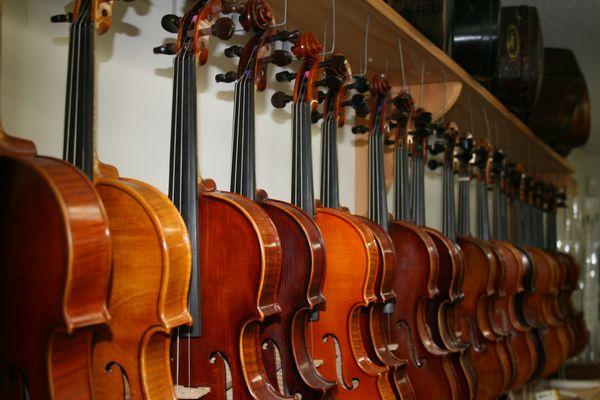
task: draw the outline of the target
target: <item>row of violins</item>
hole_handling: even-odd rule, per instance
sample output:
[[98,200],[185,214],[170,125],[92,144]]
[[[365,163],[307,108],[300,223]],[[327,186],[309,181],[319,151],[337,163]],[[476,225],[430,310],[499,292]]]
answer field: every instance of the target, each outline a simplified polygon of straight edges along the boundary
[[[94,137],[94,40],[110,28],[113,1],[77,0],[73,14],[54,16],[52,22],[70,22],[70,37],[63,160],[37,155],[33,143],[0,133],[0,298],[5,324],[0,334],[1,399],[292,399],[299,394],[304,399],[494,399],[533,380],[554,374],[565,360],[581,351],[589,338],[582,318],[570,300],[579,275],[575,259],[556,251],[556,206],[563,201],[557,190],[526,175],[521,167],[505,162],[502,151],[459,132],[456,125],[433,124],[431,114],[415,107],[409,93],[394,95],[384,75],[353,76],[343,54],[326,55],[314,34],[276,30],[270,6],[263,0],[224,4],[219,0],[197,0],[183,17],[165,15],[161,26],[178,35],[177,42],[156,47],[155,53],[175,55],[170,164],[169,197],[141,181],[120,177],[116,169],[97,160]],[[213,182],[198,177],[196,68],[208,61],[208,37],[227,40],[235,33],[234,15],[252,35],[246,45],[227,48],[227,57],[239,57],[238,70],[216,76],[219,82],[235,82],[231,191],[217,191]],[[287,66],[294,57],[301,62],[298,72],[277,72],[277,80],[294,82],[293,96],[278,92],[271,99],[278,109],[292,103],[292,201],[274,201],[255,188],[254,94],[266,88],[268,65]],[[347,106],[368,123],[352,128],[355,134],[369,133],[369,218],[351,214],[340,206],[337,145],[338,130],[344,123]],[[425,226],[425,166],[443,169],[443,232]],[[321,200],[314,202],[310,125],[322,120]],[[394,217],[388,216],[383,155],[385,145],[395,146]],[[477,179],[477,233],[470,234],[470,188],[474,174]],[[489,219],[488,191],[493,191],[493,225]],[[455,212],[456,171],[458,175],[458,216]],[[293,54],[282,49],[287,41]]]

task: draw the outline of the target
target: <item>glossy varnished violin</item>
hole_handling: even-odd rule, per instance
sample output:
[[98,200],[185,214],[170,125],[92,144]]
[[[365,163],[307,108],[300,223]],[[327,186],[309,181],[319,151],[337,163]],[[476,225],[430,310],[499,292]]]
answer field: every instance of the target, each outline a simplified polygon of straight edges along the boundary
[[464,299],[457,310],[459,321],[457,328],[463,338],[471,343],[469,351],[477,377],[477,399],[496,399],[509,388],[512,374],[511,358],[506,346],[506,338],[494,330],[495,322],[492,317],[492,300],[496,297],[499,285],[502,281],[503,266],[496,252],[485,242],[471,235],[470,218],[470,188],[471,168],[474,146],[471,136],[459,136],[457,144],[458,152],[456,156],[459,166],[459,199],[457,232],[459,245],[464,255],[465,269],[463,285]]
[[493,315],[496,319],[496,325],[501,327],[501,334],[507,335],[512,349],[514,373],[510,387],[519,388],[526,384],[533,376],[537,368],[540,349],[539,340],[525,317],[524,309],[527,293],[531,291],[531,281],[532,267],[526,254],[520,248],[508,241],[506,196],[501,192],[504,178],[504,155],[500,150],[495,150],[485,142],[479,149],[477,195],[478,200],[479,214],[485,221],[488,210],[488,187],[493,186],[493,233],[490,237],[494,246],[501,255],[504,263],[504,277],[501,289],[503,293],[495,299],[492,307],[496,310]]
[[[92,368],[91,351],[92,337],[97,326],[109,320],[107,301],[110,272],[110,246],[107,214],[91,181],[93,174],[90,168],[85,169],[84,159],[91,156],[83,144],[92,142],[91,131],[79,130],[79,145],[64,151],[64,160],[37,155],[33,142],[9,136],[0,128],[0,260],[0,296],[6,329],[0,334],[0,398],[10,400],[43,399],[93,399],[91,380]],[[104,18],[94,12],[93,23],[104,27]],[[80,6],[76,11],[77,18],[87,19],[86,10]]]
[[[415,395],[406,372],[407,361],[396,357],[392,351],[395,343],[389,343],[391,324],[391,319],[385,317],[393,314],[397,297],[393,287],[396,279],[398,261],[394,244],[388,234],[389,221],[384,165],[384,144],[388,135],[388,121],[391,108],[391,86],[384,75],[374,74],[369,82],[370,104],[362,101],[364,95],[356,94],[347,102],[355,109],[358,116],[369,113],[368,144],[369,159],[368,166],[369,173],[368,206],[368,218],[362,218],[375,237],[379,251],[379,264],[376,277],[376,293],[379,300],[362,313],[363,337],[367,349],[371,350],[370,358],[392,369],[391,383],[400,399],[414,399]],[[361,133],[363,127],[359,125],[353,128],[354,133]]]
[[[365,340],[365,336],[371,333],[364,331],[363,317],[366,310],[377,301],[376,279],[380,261],[376,238],[363,219],[340,209],[337,146],[337,127],[343,125],[345,117],[344,106],[347,100],[347,92],[358,85],[364,86],[360,79],[353,82],[348,63],[343,56],[335,54],[326,60],[324,83],[327,87],[323,114],[320,206],[316,210],[315,219],[322,233],[326,248],[326,277],[323,291],[327,299],[325,306],[316,320],[311,322],[314,333],[318,339],[311,350],[314,358],[324,361],[319,370],[326,378],[338,382],[337,399],[395,399],[396,395],[390,381],[390,371],[387,366],[379,365],[369,355],[369,340]],[[313,115],[317,120],[320,116],[317,110]]]
[[[173,182],[183,181],[185,190],[175,197],[192,238],[193,258],[197,264],[197,284],[192,284],[189,302],[198,308],[192,329],[181,333],[172,346],[174,379],[179,397],[201,396],[205,387],[211,390],[204,398],[225,400],[229,389],[235,399],[278,399],[282,398],[269,382],[261,360],[262,348],[259,336],[265,320],[278,314],[281,309],[276,299],[281,271],[281,248],[277,230],[264,210],[254,201],[254,162],[250,144],[234,141],[234,163],[232,173],[232,192],[217,191],[213,182],[200,180],[197,172],[196,71],[198,62],[205,63],[207,55],[207,34],[215,32],[219,38],[227,38],[234,30],[234,24],[228,19],[216,19],[220,13],[240,12],[243,26],[256,32],[242,52],[239,73],[240,80],[236,83],[235,122],[245,126],[244,134],[252,135],[254,126],[251,119],[255,86],[263,89],[265,84],[261,59],[270,46],[268,38],[273,21],[268,7],[258,0],[235,6],[235,10],[223,9],[219,0],[197,1],[182,19],[170,17],[162,22],[169,29],[172,20],[178,28],[179,38],[175,47],[158,47],[157,52],[176,55],[174,66],[174,94],[171,141]],[[227,77],[234,81],[237,77],[234,72]],[[178,185],[170,189],[177,195]],[[240,114],[249,117],[240,120]]]
[[[130,399],[176,399],[171,382],[169,351],[172,328],[191,322],[187,306],[187,296],[190,273],[190,252],[188,232],[180,215],[170,199],[155,188],[140,181],[118,177],[117,169],[98,162],[93,141],[94,109],[94,43],[97,30],[106,30],[110,24],[112,2],[82,0],[76,3],[76,13],[70,29],[70,46],[68,70],[65,128],[65,155],[72,157],[83,136],[90,139],[83,141],[83,169],[93,174],[94,182],[108,215],[112,247],[112,272],[108,307],[112,318],[109,324],[96,331],[93,340],[93,391],[96,399],[111,399],[129,393]],[[98,15],[103,17],[103,22],[98,25]]]
[[[322,46],[313,33],[302,33],[294,41],[292,52],[302,63],[296,75],[284,70],[276,75],[279,81],[295,81],[293,97],[281,92],[275,93],[270,101],[277,108],[282,108],[292,101],[292,168],[291,203],[262,198],[261,203],[278,229],[283,253],[279,301],[282,305],[282,312],[275,322],[268,325],[263,332],[263,338],[269,346],[274,346],[279,352],[283,387],[278,388],[281,393],[288,395],[301,394],[303,399],[333,398],[337,382],[327,380],[319,373],[309,352],[316,338],[309,328],[309,320],[317,315],[324,300],[322,289],[325,270],[325,250],[320,231],[314,221],[314,187],[313,182],[311,113],[319,102],[318,85],[322,75]],[[275,364],[272,360],[267,367],[271,381],[278,386],[277,373],[274,369]],[[269,354],[265,354],[265,359],[269,359]]]

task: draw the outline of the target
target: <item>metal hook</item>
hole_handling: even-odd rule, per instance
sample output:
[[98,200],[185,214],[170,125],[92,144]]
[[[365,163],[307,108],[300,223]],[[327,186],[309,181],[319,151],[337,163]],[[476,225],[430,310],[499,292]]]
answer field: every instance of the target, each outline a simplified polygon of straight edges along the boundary
[[499,132],[496,118],[494,118],[494,146],[500,149],[499,134]]
[[361,69],[361,73],[354,75],[358,77],[362,77],[366,76],[367,72],[368,56],[368,43],[371,15],[369,14],[368,13],[365,27],[365,31],[364,52],[363,59],[364,61],[360,63]]
[[421,77],[419,91],[419,108],[422,108],[423,104],[424,88],[425,67],[425,62],[423,59],[422,63],[421,72]]
[[406,77],[405,72],[404,60],[403,53],[402,43],[400,38],[398,38],[398,47],[400,62],[402,81],[403,91],[407,91]]
[[389,62],[390,61],[386,60],[384,68],[384,76],[386,77],[388,76]]
[[474,130],[473,111],[472,113],[471,97],[469,96],[467,97],[468,105],[468,109],[470,124],[470,129],[472,135],[474,131]]
[[332,0],[332,21],[333,25],[332,30],[332,45],[331,50],[327,51],[325,49],[325,45],[327,37],[327,20],[325,20],[324,37],[323,53],[323,57],[334,53],[336,45],[336,0]]
[[489,122],[486,108],[484,107],[482,107],[483,112],[485,121],[488,139],[488,141],[491,145],[491,134]]
[[[446,71],[443,71],[443,107],[445,107],[447,103],[447,78]],[[446,124],[445,123],[446,110],[443,110],[442,114],[441,119],[442,124]]]
[[282,23],[271,25],[270,28],[286,27],[287,23],[288,15],[288,0],[284,0],[284,18]]

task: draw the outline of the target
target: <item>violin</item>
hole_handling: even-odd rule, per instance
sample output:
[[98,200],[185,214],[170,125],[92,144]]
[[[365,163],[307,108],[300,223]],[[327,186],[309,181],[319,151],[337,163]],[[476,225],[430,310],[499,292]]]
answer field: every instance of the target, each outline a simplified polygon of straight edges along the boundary
[[[325,270],[325,249],[320,230],[315,223],[314,192],[312,168],[312,150],[311,111],[316,109],[319,99],[317,82],[322,78],[322,46],[313,33],[302,33],[294,41],[292,52],[302,63],[296,75],[286,71],[276,74],[279,81],[295,81],[293,97],[281,92],[275,93],[271,99],[274,108],[283,108],[292,101],[292,170],[291,203],[262,198],[261,204],[277,228],[281,239],[282,253],[282,274],[279,292],[279,302],[285,305],[276,323],[269,324],[263,332],[263,340],[278,351],[281,365],[280,371],[276,371],[275,362],[271,361],[267,367],[273,385],[278,385],[277,372],[281,372],[283,387],[279,387],[280,392],[287,395],[301,394],[303,399],[333,398],[337,382],[327,380],[319,372],[308,350],[316,339],[309,328],[311,319],[316,318],[325,300],[322,292]],[[267,359],[275,355],[272,348],[263,356]]]
[[471,343],[470,354],[477,377],[477,399],[496,399],[509,388],[512,374],[511,356],[506,345],[505,337],[495,331],[491,312],[493,300],[497,295],[499,285],[502,281],[503,268],[502,261],[488,243],[471,235],[470,220],[470,169],[473,156],[474,146],[472,138],[465,135],[458,137],[456,157],[459,167],[458,243],[464,255],[465,263],[465,271],[463,285],[465,296],[457,312],[460,323],[458,327],[463,337]]
[[[157,48],[155,52],[176,55],[174,63],[174,94],[171,141],[173,182],[183,181],[185,190],[176,196],[192,240],[192,258],[197,265],[196,284],[192,283],[189,300],[198,310],[193,326],[179,334],[171,346],[173,379],[178,397],[204,396],[209,399],[226,399],[228,390],[237,399],[276,399],[289,398],[278,393],[268,380],[262,359],[261,331],[268,319],[277,316],[281,310],[277,297],[281,267],[281,247],[276,228],[262,207],[255,202],[253,151],[248,139],[253,138],[253,99],[255,87],[262,90],[265,86],[263,58],[268,56],[272,43],[272,15],[267,4],[261,1],[253,1],[225,10],[219,0],[202,0],[195,3],[182,19],[167,17],[162,24],[171,31],[178,30],[178,43]],[[235,27],[230,18],[217,18],[220,13],[228,14],[240,12],[243,27],[256,32],[241,52],[239,79],[236,83],[235,121],[245,127],[235,132],[244,135],[245,142],[235,141],[232,192],[217,191],[213,181],[200,179],[197,171],[196,78],[197,64],[206,62],[208,54],[208,35],[212,33],[223,39],[233,34]],[[236,81],[238,74],[230,73],[224,80]],[[239,115],[246,115],[248,119],[241,120]]]
[[[96,330],[110,319],[107,303],[111,268],[111,247],[107,214],[100,197],[92,182],[94,177],[91,165],[86,163],[93,158],[88,146],[92,141],[92,129],[76,129],[79,140],[76,146],[64,147],[64,160],[38,155],[34,143],[10,136],[0,129],[0,256],[2,263],[0,273],[2,309],[6,326],[0,335],[0,398],[13,400],[40,399],[93,399],[92,382],[92,338]],[[90,29],[107,27],[107,19],[97,12],[103,2],[77,2],[73,19],[88,21]],[[66,135],[65,143],[72,143]]]
[[[495,320],[496,334],[507,336],[509,354],[513,368],[513,374],[508,385],[512,388],[520,388],[530,380],[536,369],[538,361],[538,353],[534,337],[531,332],[531,328],[523,314],[522,299],[525,292],[524,283],[525,277],[531,268],[529,260],[523,252],[509,241],[505,233],[503,211],[501,187],[501,183],[503,171],[504,155],[499,151],[495,151],[487,141],[483,141],[477,151],[477,187],[478,215],[482,222],[478,225],[481,231],[480,237],[486,238],[492,245],[501,258],[504,272],[502,282],[491,306],[494,311],[492,315]],[[488,189],[492,185],[494,193],[494,235],[489,226]]]
[[[175,398],[172,385],[169,354],[164,350],[170,348],[171,332],[175,327],[190,323],[191,319],[186,305],[190,273],[190,250],[188,233],[183,220],[171,200],[157,189],[141,181],[119,177],[116,168],[102,164],[97,158],[93,142],[83,143],[90,148],[84,169],[93,173],[94,182],[108,216],[112,247],[112,271],[108,308],[112,317],[110,323],[95,331],[92,344],[93,372],[92,376],[94,396],[99,399],[114,398],[128,391],[132,399],[158,399]],[[82,134],[93,138],[94,41],[96,28],[105,30],[110,21],[112,2],[81,1],[76,6],[76,15],[70,26],[70,46],[66,108],[65,143],[68,154]],[[96,14],[105,16],[101,25],[96,22]]]
[[327,299],[325,306],[319,313],[318,318],[311,322],[311,328],[318,339],[311,350],[313,358],[324,362],[318,369],[326,378],[338,383],[337,399],[396,399],[396,394],[390,382],[390,371],[387,366],[379,365],[371,358],[370,343],[364,338],[371,333],[365,331],[364,314],[377,300],[377,274],[380,260],[377,239],[364,220],[340,209],[337,146],[337,127],[343,125],[345,120],[344,105],[349,91],[356,87],[364,87],[361,77],[353,80],[347,60],[338,53],[327,58],[322,85],[327,87],[322,114],[315,110],[313,114],[314,120],[324,119],[322,126],[322,145],[320,207],[316,209],[315,219],[322,233],[326,248],[326,276],[323,291]]
[[523,247],[530,259],[534,270],[534,290],[527,302],[526,314],[531,321],[530,323],[538,329],[538,334],[544,350],[543,362],[539,362],[534,377],[539,378],[546,377],[557,371],[565,359],[569,347],[568,339],[558,326],[562,324],[556,313],[556,306],[559,282],[559,273],[557,264],[550,256],[541,249],[543,245],[540,237],[536,237],[532,224],[539,223],[540,211],[534,206],[534,197],[532,191],[532,179],[526,176],[521,166],[517,166],[512,173],[512,182],[514,186],[515,196],[512,206],[514,237],[516,242]]
[[[384,76],[375,74],[369,82],[370,106],[363,101],[364,97],[360,92],[346,102],[354,108],[358,116],[370,113],[368,133],[369,163],[368,218],[361,218],[375,236],[379,252],[379,266],[376,277],[376,286],[377,302],[362,314],[363,332],[371,332],[362,338],[366,341],[365,348],[372,350],[369,354],[370,358],[390,368],[394,373],[390,374],[391,384],[394,388],[398,397],[402,399],[414,399],[415,395],[406,371],[407,367],[407,361],[397,358],[390,349],[390,344],[387,340],[391,335],[385,331],[391,329],[390,324],[391,320],[386,317],[392,314],[397,300],[394,284],[397,270],[397,257],[394,245],[388,234],[388,228],[387,193],[385,183],[384,158],[383,159],[385,137],[388,123],[388,111],[391,105],[391,86]],[[361,125],[352,128],[355,134],[362,132]]]

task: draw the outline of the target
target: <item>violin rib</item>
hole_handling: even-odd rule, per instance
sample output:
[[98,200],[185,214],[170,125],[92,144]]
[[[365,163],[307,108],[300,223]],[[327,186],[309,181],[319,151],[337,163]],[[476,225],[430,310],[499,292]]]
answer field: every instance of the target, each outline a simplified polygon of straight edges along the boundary
[[106,305],[110,273],[110,256],[111,252],[107,216],[99,196],[89,179],[76,168],[64,161],[48,157],[36,157],[26,158],[2,156],[0,160],[0,218],[2,222],[0,233],[0,255],[3,265],[0,269],[0,298],[4,307],[5,323],[12,328],[3,330],[0,340],[0,391],[2,398],[12,400],[53,398],[58,399],[92,399],[91,382],[91,342],[94,326],[109,321],[109,313]]

